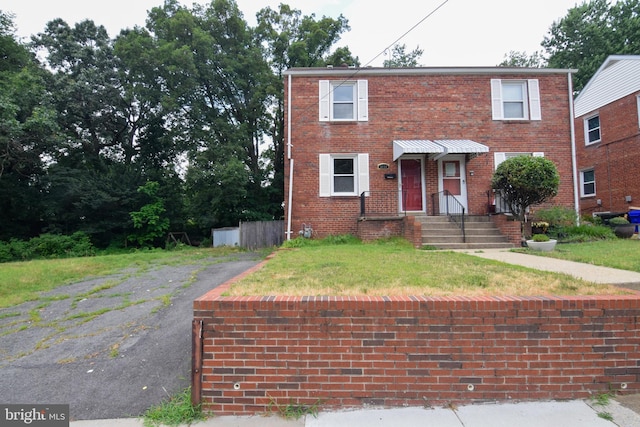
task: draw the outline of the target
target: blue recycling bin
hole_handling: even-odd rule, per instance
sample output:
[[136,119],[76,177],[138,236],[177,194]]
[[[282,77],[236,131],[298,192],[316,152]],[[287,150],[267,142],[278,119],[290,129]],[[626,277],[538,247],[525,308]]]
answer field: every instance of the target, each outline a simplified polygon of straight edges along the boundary
[[[635,224],[640,224],[640,210],[633,210],[628,212],[628,214],[629,222]],[[638,233],[638,225],[636,225],[635,228],[635,233]]]

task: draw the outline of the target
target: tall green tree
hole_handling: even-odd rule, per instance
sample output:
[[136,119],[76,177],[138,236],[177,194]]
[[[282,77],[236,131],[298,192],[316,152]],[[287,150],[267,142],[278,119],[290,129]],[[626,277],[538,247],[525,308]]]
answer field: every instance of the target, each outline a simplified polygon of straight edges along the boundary
[[531,54],[523,51],[511,51],[505,55],[504,60],[497,66],[506,67],[519,67],[540,68],[546,66],[546,61],[541,51],[537,51]]
[[[124,35],[121,49],[116,53],[114,42],[104,28],[91,21],[83,21],[72,27],[59,18],[48,23],[44,31],[33,38],[33,45],[42,52],[43,62],[52,72],[47,85],[57,112],[60,141],[49,153],[50,163],[47,169],[46,188],[43,199],[47,201],[47,210],[44,219],[47,231],[69,233],[79,230],[87,232],[98,246],[107,245],[112,239],[124,244],[126,236],[134,226],[128,213],[140,208],[142,196],[135,190],[149,180],[157,181],[174,189],[171,201],[183,193],[182,189],[175,191],[178,176],[175,171],[176,160],[182,152],[176,149],[171,138],[166,135],[166,115],[159,92],[152,61],[143,66],[144,57],[136,56],[142,50],[134,47]],[[171,210],[177,217],[183,214],[179,206]]]
[[5,240],[12,237],[25,238],[38,234],[40,230],[43,205],[41,200],[42,178],[45,173],[45,157],[57,137],[56,114],[45,84],[47,72],[38,65],[33,54],[28,47],[16,39],[12,16],[0,10],[0,239]]
[[589,0],[568,10],[567,15],[552,25],[547,36],[543,40],[542,45],[546,52],[548,59],[548,66],[555,68],[578,68],[574,81],[574,89],[579,92],[609,55],[618,54],[640,54],[640,0],[619,0],[614,3],[607,0]]
[[395,44],[391,50],[389,59],[384,60],[383,67],[395,67],[408,68],[421,66],[418,61],[424,51],[417,46],[412,52],[406,52],[406,44],[399,45]]
[[352,55],[348,47],[339,47],[332,51],[335,44],[339,41],[342,34],[350,29],[347,19],[341,14],[335,19],[324,16],[318,20],[314,14],[304,16],[301,11],[281,3],[277,9],[266,7],[257,12],[257,25],[255,29],[255,43],[262,48],[262,56],[267,62],[272,72],[267,83],[267,91],[270,108],[266,111],[269,124],[267,134],[272,143],[264,152],[268,159],[265,166],[269,168],[269,174],[273,176],[269,200],[272,206],[280,208],[284,195],[284,157],[285,153],[284,138],[285,133],[284,112],[284,71],[291,68],[302,67],[323,67],[328,65],[339,66],[346,64],[360,66],[358,58]]
[[[172,107],[171,116],[174,137],[183,137],[189,141],[187,195],[193,199],[199,199],[209,190],[192,184],[201,181],[202,176],[208,176],[210,181],[217,182],[227,163],[239,160],[246,169],[246,180],[234,189],[240,200],[245,192],[249,195],[242,204],[229,215],[213,218],[200,212],[191,212],[195,218],[209,218],[200,224],[202,228],[233,224],[248,217],[270,216],[266,195],[268,180],[261,158],[261,146],[267,143],[266,135],[271,125],[266,118],[269,105],[268,86],[270,71],[254,41],[251,31],[234,1],[216,0],[206,6],[194,5],[192,9],[185,8],[176,1],[168,0],[163,7],[154,8],[150,13],[146,28],[152,40],[154,52],[159,62],[157,78],[161,79],[165,88],[163,104]],[[200,203],[191,205],[213,212],[216,205],[227,201],[211,198],[206,208]],[[258,211],[248,205],[248,201],[257,201]],[[201,178],[188,179],[194,175]]]

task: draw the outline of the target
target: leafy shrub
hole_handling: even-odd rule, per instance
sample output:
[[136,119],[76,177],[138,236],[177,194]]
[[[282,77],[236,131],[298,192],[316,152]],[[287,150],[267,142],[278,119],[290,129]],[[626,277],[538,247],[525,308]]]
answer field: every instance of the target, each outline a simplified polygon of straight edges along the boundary
[[547,242],[551,239],[545,234],[535,234],[532,236],[532,240],[535,242]]
[[8,242],[0,242],[0,262],[20,261],[38,258],[82,257],[94,255],[95,250],[90,240],[88,235],[82,232],[77,232],[70,236],[66,235],[45,234],[33,238],[28,241],[22,241],[13,239]]
[[541,209],[535,212],[535,218],[540,221],[547,222],[551,228],[568,227],[575,226],[576,224],[577,216],[575,210],[567,207],[555,206],[554,207]]
[[309,246],[313,244],[314,244],[312,240],[302,237],[296,237],[296,238],[289,240],[284,241],[282,245],[282,248],[297,248]]
[[609,220],[609,224],[613,226],[620,225],[624,225],[629,224],[629,221],[623,217],[615,217],[610,219]]
[[562,232],[563,236],[561,240],[564,243],[577,243],[602,240],[615,239],[616,237],[614,233],[610,227],[600,225],[596,225],[582,224],[584,225],[567,227],[562,228]]

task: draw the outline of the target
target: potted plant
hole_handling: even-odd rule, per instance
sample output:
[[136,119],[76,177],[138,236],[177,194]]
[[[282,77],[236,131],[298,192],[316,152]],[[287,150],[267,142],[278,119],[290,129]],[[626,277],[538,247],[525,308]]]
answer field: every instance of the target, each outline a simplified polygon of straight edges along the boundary
[[530,249],[535,250],[547,252],[553,251],[557,242],[557,239],[550,239],[547,235],[543,234],[534,234],[531,239],[526,241],[527,245]]
[[532,230],[532,234],[546,234],[548,230],[549,226],[549,223],[545,221],[535,221],[531,223]]
[[626,218],[622,217],[614,217],[609,220],[609,223],[617,237],[622,238],[628,238],[632,237],[635,231],[635,224],[631,224]]

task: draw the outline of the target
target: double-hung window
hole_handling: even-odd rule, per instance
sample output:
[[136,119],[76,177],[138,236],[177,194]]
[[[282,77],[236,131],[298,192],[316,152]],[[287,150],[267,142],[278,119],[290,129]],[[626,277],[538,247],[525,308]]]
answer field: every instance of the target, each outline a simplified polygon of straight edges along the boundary
[[538,79],[520,80],[491,79],[492,116],[493,120],[541,120],[541,103],[539,85]]
[[319,121],[368,121],[368,84],[367,80],[348,81],[337,81],[321,80],[319,83]]
[[358,196],[363,192],[369,191],[369,158],[368,154],[319,154],[319,165],[320,175],[319,179],[320,185],[319,193],[320,197],[341,196]]
[[593,144],[601,141],[601,133],[600,120],[599,115],[595,115],[584,119],[585,145]]
[[503,118],[508,119],[523,119],[528,117],[527,94],[526,86],[524,82],[502,82],[502,88]]
[[596,192],[595,173],[593,169],[588,169],[580,172],[580,181],[581,197],[588,197],[595,196]]

